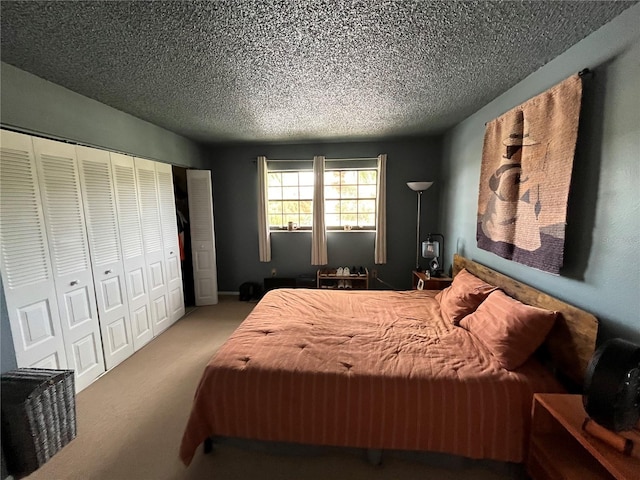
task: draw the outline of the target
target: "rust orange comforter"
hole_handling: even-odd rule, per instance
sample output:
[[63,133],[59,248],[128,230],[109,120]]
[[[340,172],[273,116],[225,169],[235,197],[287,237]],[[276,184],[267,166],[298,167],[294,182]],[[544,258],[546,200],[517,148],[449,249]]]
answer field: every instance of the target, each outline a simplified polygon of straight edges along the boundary
[[198,386],[180,450],[181,459],[188,466],[198,446],[210,435],[325,445],[444,452],[468,457],[517,462],[523,461],[533,392],[562,392],[560,385],[533,359],[513,373],[502,369],[487,350],[468,332],[443,320],[433,291],[344,291],[282,289],[269,292],[208,363]]

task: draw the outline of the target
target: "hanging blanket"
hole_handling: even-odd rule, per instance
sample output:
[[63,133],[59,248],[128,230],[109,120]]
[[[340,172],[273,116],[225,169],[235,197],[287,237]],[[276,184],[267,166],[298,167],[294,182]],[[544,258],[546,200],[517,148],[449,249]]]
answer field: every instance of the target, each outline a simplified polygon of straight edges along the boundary
[[477,235],[478,247],[508,259],[558,275],[563,259],[567,203],[577,136],[582,89],[581,78],[576,74],[547,91],[531,99],[487,124],[484,141],[479,191]]

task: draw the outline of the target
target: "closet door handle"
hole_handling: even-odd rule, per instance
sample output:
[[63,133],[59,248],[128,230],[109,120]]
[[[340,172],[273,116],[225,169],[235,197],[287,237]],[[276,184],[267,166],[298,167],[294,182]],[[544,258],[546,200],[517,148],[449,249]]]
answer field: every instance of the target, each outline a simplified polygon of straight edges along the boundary
[[78,280],[74,280],[70,282],[70,286],[74,286],[78,284],[79,283]]
[[107,275],[112,273],[112,271],[113,270],[109,269],[105,271],[104,274]]
[[174,252],[172,251],[170,251],[170,255],[173,255]]

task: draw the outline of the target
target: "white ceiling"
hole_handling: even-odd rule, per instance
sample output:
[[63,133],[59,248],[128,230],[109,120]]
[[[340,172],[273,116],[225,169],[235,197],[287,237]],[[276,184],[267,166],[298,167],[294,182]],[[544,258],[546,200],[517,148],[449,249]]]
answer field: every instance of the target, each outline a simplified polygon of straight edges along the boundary
[[86,2],[57,1],[17,2],[3,0],[0,4],[2,61],[123,111],[196,140],[211,142],[290,142],[326,140],[343,141],[439,133],[456,124],[637,2],[609,1],[372,1],[293,0],[188,2],[184,1]]

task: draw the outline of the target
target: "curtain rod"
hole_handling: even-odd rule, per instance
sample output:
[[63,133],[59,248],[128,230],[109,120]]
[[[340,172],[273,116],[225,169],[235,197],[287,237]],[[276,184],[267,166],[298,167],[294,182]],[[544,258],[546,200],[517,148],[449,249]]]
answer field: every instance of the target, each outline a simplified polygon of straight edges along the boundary
[[[377,160],[379,157],[359,157],[357,158],[325,158],[326,162],[351,161],[360,161]],[[293,162],[312,162],[314,159],[273,159],[267,158],[267,162],[276,162],[280,163]],[[256,159],[252,159],[252,162],[256,163],[257,161]]]

